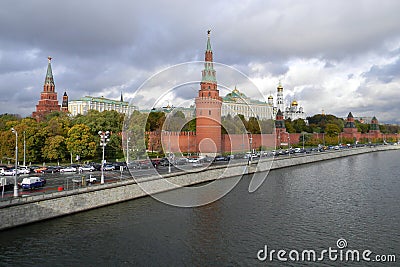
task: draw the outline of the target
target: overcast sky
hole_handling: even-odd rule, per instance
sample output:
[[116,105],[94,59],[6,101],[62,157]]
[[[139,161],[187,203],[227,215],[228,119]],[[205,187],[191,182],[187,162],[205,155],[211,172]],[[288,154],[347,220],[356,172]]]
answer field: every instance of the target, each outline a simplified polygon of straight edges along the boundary
[[[195,60],[203,60],[206,41],[206,31],[210,28],[215,61],[235,67],[249,77],[267,97],[271,91],[276,99],[276,85],[282,80],[286,102],[296,99],[309,116],[322,111],[344,117],[350,110],[356,116],[377,116],[378,120],[399,123],[400,101],[400,1],[395,0],[293,1],[183,1],[99,1],[95,0],[63,1],[45,0],[27,1],[1,0],[0,5],[0,113],[16,113],[29,117],[38,102],[43,86],[47,64],[47,56],[53,56],[52,65],[56,88],[60,103],[63,92],[67,90],[70,100],[89,95],[119,99],[121,90],[127,98],[144,82],[155,73],[169,66]],[[142,105],[151,103],[144,98]]]

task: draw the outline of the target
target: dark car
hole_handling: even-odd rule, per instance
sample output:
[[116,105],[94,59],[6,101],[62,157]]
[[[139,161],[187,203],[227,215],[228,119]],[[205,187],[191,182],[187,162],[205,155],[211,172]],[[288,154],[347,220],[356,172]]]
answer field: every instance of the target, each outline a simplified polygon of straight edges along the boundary
[[150,169],[152,167],[152,163],[149,161],[143,161],[139,163],[139,169]]
[[90,163],[90,165],[94,167],[96,171],[100,171],[101,169],[101,164],[97,163]]
[[229,161],[230,159],[230,157],[226,157],[221,155],[217,156],[214,158],[214,161]]
[[56,173],[60,171],[61,167],[59,166],[50,166],[48,167],[46,168],[48,169],[41,171],[44,173]]

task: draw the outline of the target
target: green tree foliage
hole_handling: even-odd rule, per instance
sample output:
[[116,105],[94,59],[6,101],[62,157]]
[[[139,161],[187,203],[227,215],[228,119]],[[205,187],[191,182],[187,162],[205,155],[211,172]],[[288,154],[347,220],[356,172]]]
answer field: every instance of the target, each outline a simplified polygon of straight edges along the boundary
[[260,134],[261,132],[260,125],[258,119],[254,117],[250,117],[247,123],[247,128],[250,133],[255,134]]
[[332,137],[336,136],[341,132],[339,126],[335,124],[331,123],[327,123],[329,124],[326,124],[325,129],[325,133],[328,135],[326,136]]
[[364,124],[360,122],[357,120],[355,120],[355,124],[357,128],[357,131],[363,133],[367,133],[369,130],[369,124]]
[[[163,120],[164,124],[162,127],[165,129],[163,130],[174,131],[182,131],[187,121],[183,112],[178,110],[179,111],[169,113],[167,117],[164,120],[161,115],[161,118],[160,116],[156,123],[159,124],[162,123]],[[161,126],[163,124],[159,125]]]
[[71,152],[74,155],[79,155],[81,159],[93,157],[95,155],[97,146],[94,137],[90,132],[90,127],[83,124],[75,124],[69,131],[66,140],[66,144],[67,150]]
[[50,161],[57,160],[64,160],[66,157],[66,151],[67,151],[64,137],[60,135],[55,135],[57,136],[52,136],[48,137],[45,141],[45,145],[42,148],[42,154],[43,158]]
[[192,119],[187,122],[186,123],[182,129],[182,131],[184,131],[195,132],[196,130],[196,118]]
[[165,113],[163,112],[158,111],[154,112],[150,112],[147,119],[146,126],[146,131],[150,131],[161,130],[165,120]]
[[302,119],[297,119],[293,121],[292,120],[292,125],[296,133],[307,132],[309,130],[304,120]]
[[296,131],[294,127],[293,126],[291,119],[286,119],[285,122],[285,127],[287,132],[290,133],[295,133]]

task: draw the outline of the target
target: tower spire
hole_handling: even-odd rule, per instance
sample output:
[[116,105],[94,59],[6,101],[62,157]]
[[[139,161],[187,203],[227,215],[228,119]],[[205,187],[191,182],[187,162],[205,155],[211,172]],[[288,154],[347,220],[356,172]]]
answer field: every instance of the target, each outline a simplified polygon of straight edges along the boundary
[[208,38],[207,41],[206,51],[210,51],[212,52],[211,44],[210,39],[210,34],[211,30],[208,30],[207,33]]
[[211,30],[207,30],[207,44],[205,54],[205,66],[203,71],[202,72],[202,83],[211,83],[215,84],[215,87],[211,89],[216,89],[216,82],[217,84],[216,77],[216,73],[213,67],[213,53],[211,49],[210,34]]
[[52,72],[51,63],[51,59],[52,59],[49,55],[48,60],[48,64],[45,80],[44,85],[53,85],[54,87],[54,81]]

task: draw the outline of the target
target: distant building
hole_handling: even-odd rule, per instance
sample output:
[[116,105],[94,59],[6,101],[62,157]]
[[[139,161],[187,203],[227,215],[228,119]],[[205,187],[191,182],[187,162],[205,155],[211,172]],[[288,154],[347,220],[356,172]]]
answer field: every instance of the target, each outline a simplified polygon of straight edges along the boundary
[[136,106],[132,105],[127,102],[123,101],[122,94],[121,95],[121,101],[109,99],[102,97],[85,96],[77,100],[72,100],[68,102],[68,110],[73,117],[79,114],[85,115],[90,110],[96,110],[100,112],[108,110],[114,110],[120,113],[129,114],[138,109]]
[[62,99],[61,111],[66,112],[68,112],[68,96],[66,92],[65,91]]
[[230,115],[233,117],[238,114],[242,114],[247,120],[251,117],[257,118],[261,120],[266,119],[274,119],[273,110],[268,104],[268,103],[257,100],[252,99],[248,97],[243,93],[236,88],[230,93],[228,93],[224,98],[223,96],[221,116],[225,116]]
[[172,112],[173,111],[175,112],[180,111],[184,114],[185,118],[194,118],[195,114],[195,109],[193,105],[192,105],[189,107],[179,107],[171,106],[168,104],[169,105],[160,108],[154,107],[156,108],[148,109],[142,109],[139,111],[143,113],[158,112],[163,112],[167,114]]
[[[32,117],[36,119],[37,121],[41,121],[47,114],[53,111],[61,111],[60,106],[58,102],[57,95],[55,91],[55,85],[51,65],[51,57],[48,57],[48,64],[43,90],[41,93],[39,102],[36,106],[36,111],[32,112]],[[64,96],[68,98],[65,92]],[[64,108],[63,111],[67,111]]]
[[275,106],[274,104],[273,97],[271,94],[268,98],[268,105],[272,108],[274,117],[275,117],[279,109],[283,113],[284,119],[291,119],[292,121],[297,119],[301,119],[305,120],[306,119],[306,115],[304,111],[303,107],[299,106],[297,100],[293,100],[290,105],[291,106],[284,107],[283,87],[279,81],[279,84],[277,88],[277,101]]

